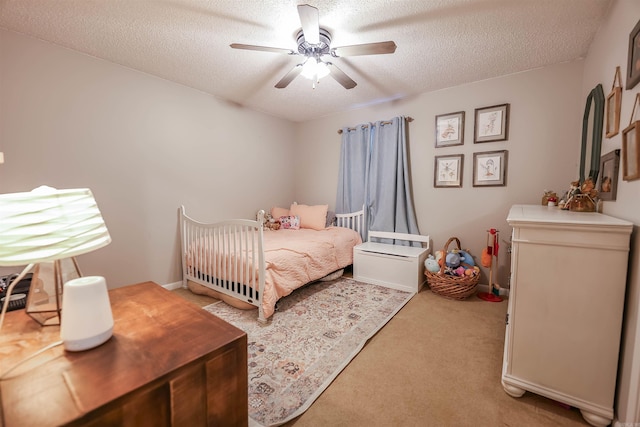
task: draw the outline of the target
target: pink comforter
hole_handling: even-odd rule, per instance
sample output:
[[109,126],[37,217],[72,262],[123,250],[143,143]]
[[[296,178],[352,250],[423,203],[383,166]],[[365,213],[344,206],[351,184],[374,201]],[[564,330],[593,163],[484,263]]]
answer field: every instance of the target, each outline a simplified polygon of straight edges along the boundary
[[361,243],[360,235],[355,231],[341,227],[330,227],[323,230],[314,230],[308,229],[268,231],[264,231],[264,240],[266,267],[265,284],[265,294],[263,298],[263,306],[265,317],[269,317],[273,314],[276,301],[289,294],[294,290],[308,283],[319,279],[335,271],[345,267],[353,263],[353,247]]

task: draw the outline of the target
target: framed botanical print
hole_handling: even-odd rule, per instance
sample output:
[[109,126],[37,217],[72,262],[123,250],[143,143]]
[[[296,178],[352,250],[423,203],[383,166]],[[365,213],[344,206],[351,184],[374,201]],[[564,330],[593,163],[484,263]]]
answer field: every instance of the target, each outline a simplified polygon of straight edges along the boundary
[[510,104],[504,104],[493,106],[475,109],[474,136],[474,143],[481,143],[507,140],[508,138]]
[[506,181],[508,150],[479,152],[473,154],[473,187],[488,186],[506,186]]
[[600,175],[597,187],[599,198],[606,201],[615,201],[616,199],[620,157],[620,150],[614,150],[601,157],[600,166]]
[[618,134],[619,130],[621,104],[622,92],[620,72],[620,67],[618,66],[615,73],[613,85],[611,92],[607,97],[605,106],[606,110],[606,125],[605,130],[607,138],[610,138]]
[[637,23],[631,32],[629,38],[628,57],[628,61],[626,79],[626,90],[632,89],[640,80],[640,21]]
[[636,121],[623,130],[622,141],[622,152],[623,174],[623,180],[628,181],[636,180],[640,178],[640,171],[639,167],[640,161],[640,121]]
[[465,112],[463,111],[436,116],[436,133],[435,146],[436,148],[450,146],[463,145],[464,141],[464,128]]
[[464,156],[463,154],[455,154],[457,155],[441,156],[435,156],[434,183],[434,187],[438,188],[455,187],[462,187],[463,164]]

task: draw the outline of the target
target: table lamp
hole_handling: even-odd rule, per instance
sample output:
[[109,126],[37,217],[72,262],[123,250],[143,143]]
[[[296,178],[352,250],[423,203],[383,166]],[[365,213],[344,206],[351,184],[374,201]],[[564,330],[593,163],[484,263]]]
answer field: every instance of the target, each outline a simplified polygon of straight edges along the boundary
[[[26,304],[26,313],[43,325],[56,324],[60,323],[63,300],[63,284],[68,281],[82,277],[74,257],[110,244],[111,238],[90,189],[79,189],[59,190],[44,186],[29,192],[5,194],[0,194],[0,266],[26,266],[8,287],[0,316],[0,330],[2,325],[13,288],[37,263]],[[106,285],[103,278],[94,288],[105,288],[94,292],[97,298],[103,298],[106,293]],[[92,293],[85,291],[85,298],[73,298],[76,303],[91,304],[90,298],[86,297]],[[69,302],[68,310],[73,310],[73,302]]]

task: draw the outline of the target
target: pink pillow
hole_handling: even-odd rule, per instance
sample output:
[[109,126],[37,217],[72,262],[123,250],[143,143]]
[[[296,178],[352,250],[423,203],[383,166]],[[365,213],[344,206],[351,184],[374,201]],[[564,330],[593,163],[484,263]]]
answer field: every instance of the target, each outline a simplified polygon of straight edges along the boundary
[[292,204],[290,208],[290,215],[296,215],[300,217],[300,224],[301,228],[308,228],[316,230],[322,230],[325,228],[328,209],[328,205],[316,205],[312,206],[297,204]]
[[281,217],[284,216],[290,216],[289,209],[278,207],[272,207],[271,212],[272,217],[276,219]]
[[297,216],[280,216],[279,219],[281,226],[282,229],[286,229],[297,230],[300,228],[300,218]]

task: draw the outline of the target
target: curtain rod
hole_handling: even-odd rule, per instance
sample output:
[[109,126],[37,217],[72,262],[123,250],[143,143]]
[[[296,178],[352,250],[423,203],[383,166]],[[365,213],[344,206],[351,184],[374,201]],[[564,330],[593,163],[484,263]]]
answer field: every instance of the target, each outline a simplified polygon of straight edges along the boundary
[[[393,124],[392,123],[392,121],[384,121],[380,123],[383,125]],[[408,122],[412,122],[414,120],[413,118],[408,116],[406,119]],[[340,129],[336,132],[339,134],[342,134],[344,130]],[[346,130],[350,131],[355,130],[358,128],[349,128]],[[362,125],[363,128],[367,126]]]

